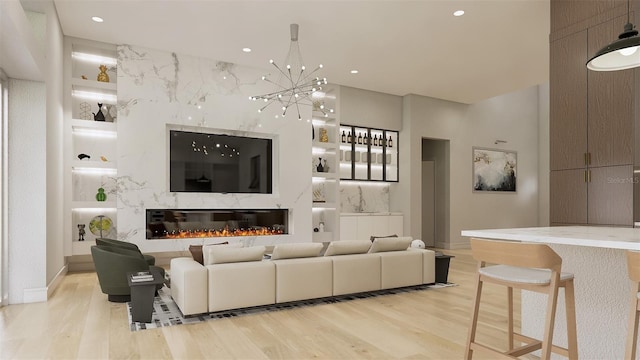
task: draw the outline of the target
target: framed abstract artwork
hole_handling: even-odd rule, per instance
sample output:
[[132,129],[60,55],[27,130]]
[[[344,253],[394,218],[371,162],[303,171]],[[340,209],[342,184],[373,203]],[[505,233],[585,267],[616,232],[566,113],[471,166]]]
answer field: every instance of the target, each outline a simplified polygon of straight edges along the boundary
[[473,155],[472,159],[473,163],[473,192],[501,192],[516,193],[517,163],[517,153],[514,151],[474,147],[472,148]]

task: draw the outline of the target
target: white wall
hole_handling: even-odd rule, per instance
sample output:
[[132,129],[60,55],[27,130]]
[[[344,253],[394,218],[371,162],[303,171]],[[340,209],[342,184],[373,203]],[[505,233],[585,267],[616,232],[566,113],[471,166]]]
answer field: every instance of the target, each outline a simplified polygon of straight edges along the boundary
[[[416,238],[421,238],[421,170],[422,138],[450,140],[450,209],[450,236],[446,243],[435,245],[450,248],[468,247],[468,241],[459,235],[462,229],[471,229],[538,226],[538,175],[539,171],[538,128],[539,111],[538,86],[468,105],[414,95],[406,95],[403,100],[403,123],[400,138],[400,152],[403,159],[408,159],[400,168],[400,182],[391,186],[391,211],[403,211],[405,218],[405,233]],[[512,150],[518,152],[517,182],[518,190],[516,194],[472,193],[472,146]],[[506,144],[494,144],[496,139],[507,140]]]
[[400,131],[402,126],[402,97],[394,95],[355,88],[344,86],[340,86],[340,107],[339,111],[341,124],[345,124],[373,128]]
[[47,233],[46,207],[47,189],[46,167],[47,147],[46,100],[45,83],[10,79],[9,86],[9,201],[9,304],[28,302],[46,301]]
[[[186,250],[189,244],[203,243],[203,239],[179,240],[145,240],[145,210],[149,208],[225,209],[238,208],[285,208],[290,210],[289,227],[290,235],[237,238],[225,238],[230,241],[242,241],[246,244],[267,244],[285,242],[310,242],[312,233],[311,194],[311,124],[297,119],[296,113],[284,118],[274,116],[282,111],[275,104],[260,114],[256,111],[263,105],[248,101],[249,96],[272,92],[273,87],[259,79],[266,71],[213,60],[125,45],[118,47],[118,129],[117,150],[118,154],[117,215],[118,238],[138,244],[145,251]],[[273,181],[273,194],[221,194],[171,193],[168,188],[168,159],[167,126],[177,129],[208,132],[216,129],[232,135],[259,135],[274,138]],[[303,118],[310,118],[311,107],[303,108]],[[205,242],[215,242],[219,239],[206,239]]]

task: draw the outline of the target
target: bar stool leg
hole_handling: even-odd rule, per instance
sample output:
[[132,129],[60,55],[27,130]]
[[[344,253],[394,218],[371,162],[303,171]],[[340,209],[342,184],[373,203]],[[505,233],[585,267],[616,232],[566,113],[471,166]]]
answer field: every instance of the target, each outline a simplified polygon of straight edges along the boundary
[[572,279],[565,282],[565,305],[566,309],[567,331],[568,344],[567,348],[568,350],[569,360],[577,360],[578,358],[577,330],[576,325],[576,315],[575,302],[574,283]]
[[633,283],[631,294],[631,299],[632,299],[630,308],[629,317],[627,340],[626,344],[625,359],[630,360],[636,360],[636,350],[638,338],[638,333],[640,314],[640,300],[637,296],[638,292],[640,292],[640,283]]
[[513,296],[513,288],[509,286],[507,290],[509,295],[507,295],[508,299],[508,349],[513,351],[514,347],[514,319]]
[[481,274],[477,273],[476,290],[474,296],[474,300],[471,319],[471,323],[469,329],[468,338],[465,353],[465,360],[472,360],[472,354],[471,345],[475,340],[480,302],[483,282],[480,279],[480,275]]
[[547,306],[545,323],[544,334],[542,341],[542,349],[541,360],[549,360],[551,355],[553,336],[555,317],[556,307],[557,303],[558,289],[557,283],[560,279],[556,278],[551,280],[551,284],[549,286],[548,301]]

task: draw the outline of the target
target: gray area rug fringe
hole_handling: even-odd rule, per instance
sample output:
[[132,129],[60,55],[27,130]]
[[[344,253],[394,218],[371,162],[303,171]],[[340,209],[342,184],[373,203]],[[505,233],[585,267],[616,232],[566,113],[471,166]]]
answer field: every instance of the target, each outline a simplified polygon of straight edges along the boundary
[[158,295],[154,299],[152,319],[151,323],[132,322],[131,309],[131,303],[127,302],[128,319],[131,331],[136,331],[176,325],[199,323],[205,321],[235,317],[266,312],[283,310],[349,301],[353,300],[371,298],[380,296],[448,287],[457,285],[450,282],[446,284],[440,283],[429,285],[422,285],[354,294],[292,302],[279,304],[275,304],[216,312],[189,316],[184,316],[179,309],[171,296],[169,288],[164,287],[158,291]]

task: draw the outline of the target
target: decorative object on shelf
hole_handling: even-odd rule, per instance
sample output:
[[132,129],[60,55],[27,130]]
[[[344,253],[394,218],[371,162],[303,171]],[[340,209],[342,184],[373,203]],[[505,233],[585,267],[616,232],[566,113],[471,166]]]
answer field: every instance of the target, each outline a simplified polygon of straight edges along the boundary
[[105,117],[103,113],[102,112],[102,103],[98,103],[98,105],[99,109],[97,115],[96,113],[92,113],[94,116],[94,120],[97,121],[105,121]]
[[312,140],[315,140],[315,130],[313,124],[312,125]]
[[77,157],[81,160],[86,159],[90,159],[90,156],[86,154],[82,153],[80,154],[78,154]]
[[86,80],[88,79],[85,75],[81,75],[81,79]]
[[319,228],[318,227],[314,227],[313,230],[315,232],[319,232]]
[[[289,51],[284,61],[286,68],[281,68],[272,60],[269,62],[277,69],[279,77],[276,81],[269,79],[268,75],[263,76],[262,79],[276,86],[276,90],[267,94],[249,97],[254,101],[260,100],[267,103],[257,111],[261,112],[268,106],[276,102],[280,104],[282,109],[282,117],[286,116],[287,110],[291,107],[296,109],[298,120],[303,120],[300,111],[300,106],[313,106],[313,101],[311,97],[314,92],[322,90],[322,85],[328,84],[326,78],[314,77],[314,74],[324,66],[320,65],[312,71],[307,71],[303,63],[298,42],[298,38],[299,24],[290,24],[291,41]],[[326,116],[328,116],[322,105],[319,109]],[[310,118],[306,120],[310,123]]]
[[410,247],[412,248],[425,249],[425,244],[422,240],[418,239],[416,239],[411,242],[411,246]]
[[90,232],[96,236],[103,237],[111,232],[113,224],[112,220],[108,217],[104,215],[98,215],[91,220],[89,224],[89,228]]
[[324,222],[321,221],[319,224],[318,228],[319,230],[319,232],[324,232],[325,225]]
[[341,138],[341,142],[344,143],[346,142],[346,135],[344,129],[342,132]]
[[330,170],[326,159],[322,159],[323,168],[323,172],[329,172]]
[[79,236],[78,241],[85,241],[84,236],[86,233],[85,226],[87,225],[83,224],[77,224],[78,232]]
[[105,192],[104,188],[100,187],[102,188],[98,188],[98,192],[96,195],[96,200],[100,202],[102,202],[106,201],[107,196]]
[[319,141],[325,143],[329,142],[327,130],[324,128],[320,128],[320,137]]
[[108,122],[114,122],[114,119],[112,115],[112,109],[116,107],[113,105],[104,105],[105,111],[104,110],[105,121]]
[[638,32],[630,21],[630,0],[627,0],[627,21],[622,32],[615,41],[599,50],[593,57],[589,59],[586,65],[589,70],[598,71],[610,71],[623,70],[638,67],[640,66],[640,56],[636,54],[640,46],[640,37],[638,37]]
[[79,113],[79,118],[85,120],[92,120],[92,116],[91,107],[89,103],[85,102],[81,102],[79,105],[80,112]]
[[108,162],[108,159],[104,156],[100,156],[101,161],[106,162]]
[[100,65],[99,68],[100,72],[97,76],[97,81],[102,82],[110,82],[109,76],[107,73],[107,66],[103,65]]
[[317,172],[320,173],[324,172],[324,167],[322,163],[322,158],[319,158],[319,161],[317,166],[316,169]]
[[320,186],[314,188],[312,193],[313,197],[312,201],[316,203],[322,203],[326,201],[325,199],[324,188]]
[[393,147],[393,141],[391,136],[389,136],[389,138],[387,142],[387,146],[390,148]]
[[487,191],[494,192],[516,192],[517,158],[517,153],[514,151],[509,151],[496,149],[492,149],[473,147],[473,192],[483,192]]

